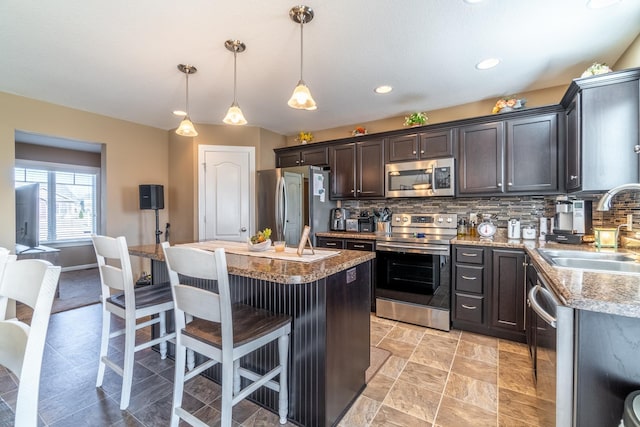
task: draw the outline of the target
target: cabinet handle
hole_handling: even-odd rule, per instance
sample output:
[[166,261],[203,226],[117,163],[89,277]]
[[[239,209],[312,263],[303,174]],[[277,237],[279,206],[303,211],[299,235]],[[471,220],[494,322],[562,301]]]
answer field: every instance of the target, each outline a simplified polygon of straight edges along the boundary
[[298,164],[300,163],[297,159],[295,163]]
[[353,189],[349,192],[354,193],[355,193],[355,190]]
[[426,152],[423,150],[422,149],[420,153],[423,154]]
[[354,244],[353,247],[356,248],[364,248],[364,245],[362,245]]
[[303,163],[306,161],[302,160],[300,162],[301,164],[305,164]]
[[478,278],[476,277],[471,277],[463,275],[461,276],[463,279],[470,280],[475,280]]
[[475,257],[479,254],[473,253],[462,253],[463,256],[474,257]]
[[499,187],[502,187],[502,183],[497,183],[498,188]]
[[333,242],[326,242],[325,245],[328,246],[336,246],[337,244]]
[[514,184],[512,182],[508,182],[508,186],[512,186]]
[[413,156],[414,155],[418,153],[416,151],[412,151]]
[[579,177],[577,175],[570,175],[570,180],[575,180]]
[[462,303],[462,307],[466,309],[474,310],[478,307],[474,306],[470,306],[463,304]]

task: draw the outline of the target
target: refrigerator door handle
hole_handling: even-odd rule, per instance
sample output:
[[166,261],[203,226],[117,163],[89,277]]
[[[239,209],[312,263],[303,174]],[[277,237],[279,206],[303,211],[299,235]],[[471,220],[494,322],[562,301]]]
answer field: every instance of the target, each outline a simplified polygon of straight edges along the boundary
[[284,240],[284,215],[285,207],[284,209],[285,199],[285,188],[284,177],[279,177],[276,187],[276,203],[275,210],[276,230],[277,240]]
[[283,207],[282,218],[282,240],[286,242],[286,233],[288,218],[287,219],[288,205],[288,200],[287,189],[285,179],[283,175],[282,182]]

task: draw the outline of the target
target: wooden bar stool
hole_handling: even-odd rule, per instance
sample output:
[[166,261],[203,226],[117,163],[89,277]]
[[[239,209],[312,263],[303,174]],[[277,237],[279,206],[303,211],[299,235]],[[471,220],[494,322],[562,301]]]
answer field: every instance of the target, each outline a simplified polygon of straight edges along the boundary
[[[203,427],[207,425],[181,407],[184,382],[218,363],[222,363],[222,382],[221,427],[231,426],[233,406],[263,385],[278,392],[280,424],[286,423],[288,411],[287,367],[291,326],[291,317],[244,305],[231,303],[228,273],[224,249],[217,249],[214,253],[187,247],[171,247],[165,241],[162,245],[169,274],[175,304],[176,344],[176,365],[171,426],[177,427],[180,418],[192,425]],[[278,344],[279,365],[263,375],[241,366],[240,358],[276,340]],[[180,276],[217,281],[218,293],[181,283]],[[186,349],[195,351],[209,359],[185,374]],[[252,382],[241,390],[241,376]],[[279,374],[279,382],[273,381]]]
[[[103,313],[100,359],[96,386],[101,387],[104,377],[105,367],[109,367],[123,378],[120,405],[120,409],[125,410],[129,405],[133,377],[134,353],[158,344],[162,360],[167,356],[167,342],[175,339],[176,333],[166,334],[165,314],[174,307],[169,284],[161,285],[154,285],[136,289],[134,283],[126,239],[121,236],[116,238],[93,235],[92,239],[98,263],[101,281],[102,293],[101,298]],[[109,340],[125,334],[124,362],[122,367],[107,357]],[[136,330],[155,324],[159,324],[159,337],[136,345]],[[110,324],[112,314],[125,320],[125,328],[111,332]],[[151,318],[138,323],[138,319],[149,317]]]
[[[19,383],[15,415],[15,426],[38,426],[38,407],[39,389],[42,361],[51,310],[61,268],[43,260],[32,259],[15,261],[15,256],[1,255],[2,277],[0,281],[0,363],[18,377]],[[17,301],[27,305],[33,310],[30,326],[8,314],[9,303]]]

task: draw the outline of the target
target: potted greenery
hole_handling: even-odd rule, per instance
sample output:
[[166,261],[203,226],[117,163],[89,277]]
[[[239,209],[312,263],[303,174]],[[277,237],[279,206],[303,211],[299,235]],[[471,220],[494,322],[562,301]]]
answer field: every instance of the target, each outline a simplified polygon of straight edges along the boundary
[[428,118],[424,112],[415,112],[410,115],[406,117],[405,118],[404,126],[416,126],[425,125],[428,119]]

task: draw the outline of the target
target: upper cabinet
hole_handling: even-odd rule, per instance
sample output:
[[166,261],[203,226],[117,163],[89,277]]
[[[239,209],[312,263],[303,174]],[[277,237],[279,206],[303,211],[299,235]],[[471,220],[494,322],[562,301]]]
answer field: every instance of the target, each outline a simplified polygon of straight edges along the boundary
[[558,113],[547,113],[519,118],[512,116],[508,120],[459,127],[459,141],[458,170],[459,195],[498,194],[506,193],[521,194],[555,193],[559,191],[558,174]]
[[400,135],[389,137],[386,141],[386,160],[388,163],[436,158],[453,156],[454,137],[455,133],[454,129],[444,129],[444,130],[416,133],[405,135]]
[[330,147],[330,162],[331,176],[330,199],[351,199],[384,198],[384,150],[383,139],[371,139],[336,145]]
[[566,162],[565,185],[567,191],[604,191],[625,183],[638,182],[639,175],[638,156],[634,150],[639,143],[640,113],[640,68],[623,71],[577,79],[572,82],[561,103],[565,107],[566,125]]
[[315,146],[311,145],[306,147],[297,147],[293,149],[286,149],[276,150],[276,167],[286,167],[303,166],[307,165],[312,166],[326,166],[329,164],[328,155],[328,147],[324,146]]

